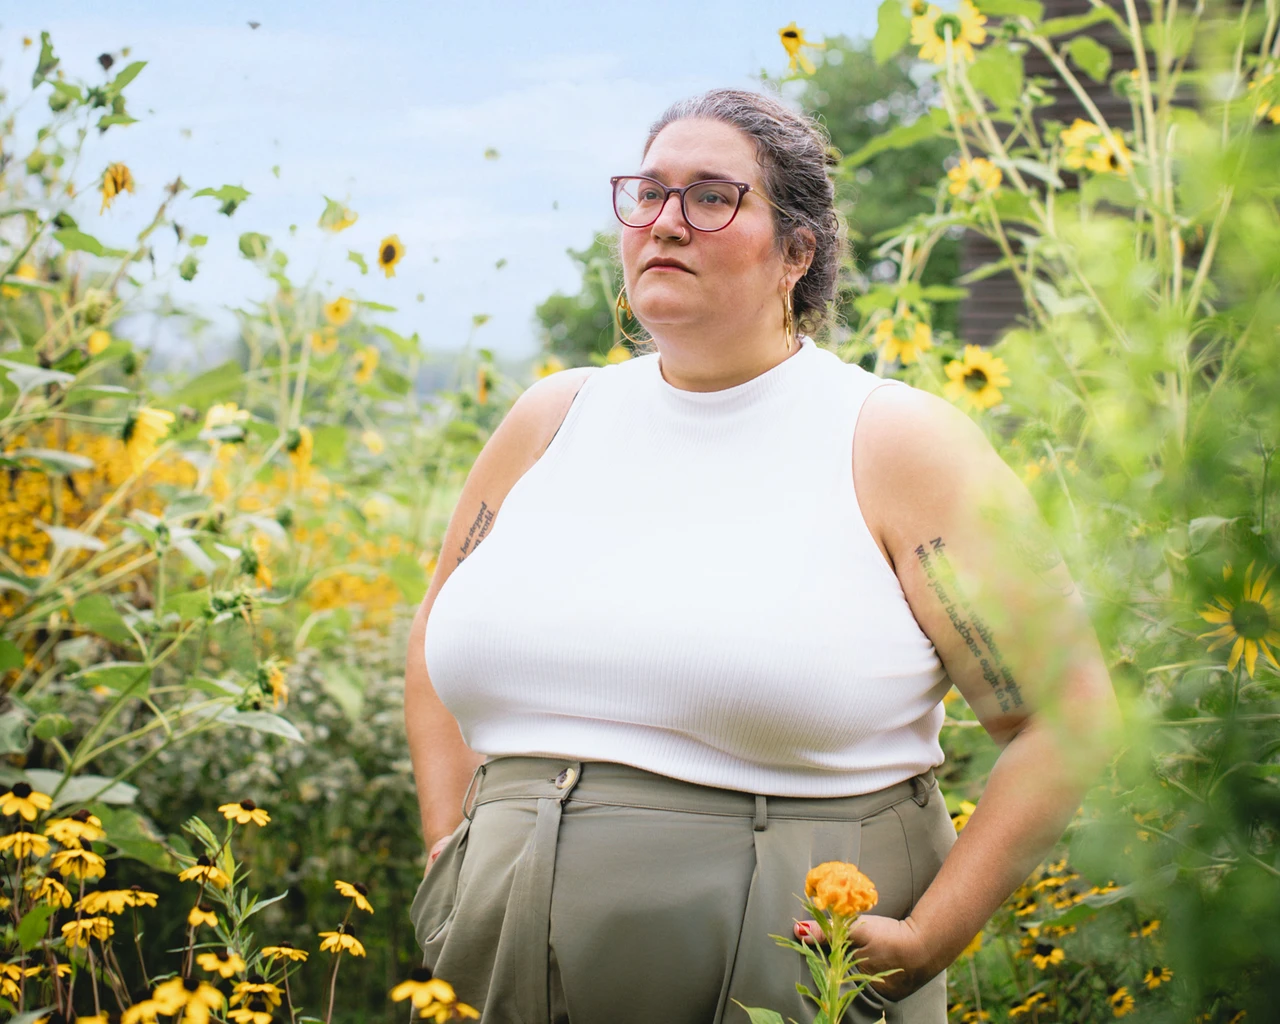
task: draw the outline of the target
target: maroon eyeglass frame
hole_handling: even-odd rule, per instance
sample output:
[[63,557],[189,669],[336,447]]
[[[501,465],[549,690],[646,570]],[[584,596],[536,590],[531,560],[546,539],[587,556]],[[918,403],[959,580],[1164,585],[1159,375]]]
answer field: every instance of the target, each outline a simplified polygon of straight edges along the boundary
[[[741,207],[743,197],[748,192],[752,192],[764,200],[785,217],[785,211],[761,192],[748,183],[724,179],[701,179],[683,187],[668,187],[655,179],[642,175],[620,175],[609,178],[612,188],[612,202],[615,216],[625,227],[644,228],[651,226],[660,217],[672,193],[679,196],[682,215],[692,229],[706,233],[712,233],[723,230],[732,224]],[[686,192],[697,186],[711,183],[733,185],[739,190],[737,205],[728,221],[720,227],[711,229],[700,228],[693,224],[688,215],[686,201]],[[651,182],[664,193],[663,198],[653,219],[646,224],[638,225],[629,223],[623,219],[617,208],[618,182],[625,179],[634,179]]]

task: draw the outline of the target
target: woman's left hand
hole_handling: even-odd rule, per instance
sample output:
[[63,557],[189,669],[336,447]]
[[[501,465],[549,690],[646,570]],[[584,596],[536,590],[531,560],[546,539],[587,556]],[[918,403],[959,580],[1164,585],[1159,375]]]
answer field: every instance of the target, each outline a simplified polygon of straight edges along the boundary
[[[922,987],[932,976],[926,969],[925,945],[911,917],[904,920],[862,913],[854,922],[849,932],[854,948],[853,957],[865,959],[855,967],[860,973],[871,974],[896,968],[901,970],[870,986],[889,999],[899,1001]],[[819,922],[808,920],[799,922],[793,928],[797,940],[811,944],[827,942]]]

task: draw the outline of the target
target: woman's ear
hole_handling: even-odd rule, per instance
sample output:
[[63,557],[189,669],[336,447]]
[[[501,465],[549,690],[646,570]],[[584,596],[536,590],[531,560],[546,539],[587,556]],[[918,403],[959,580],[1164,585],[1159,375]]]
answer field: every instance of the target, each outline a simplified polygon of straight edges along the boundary
[[789,269],[793,271],[798,270],[796,281],[803,277],[809,268],[816,252],[816,237],[809,228],[799,227],[787,240],[785,259]]

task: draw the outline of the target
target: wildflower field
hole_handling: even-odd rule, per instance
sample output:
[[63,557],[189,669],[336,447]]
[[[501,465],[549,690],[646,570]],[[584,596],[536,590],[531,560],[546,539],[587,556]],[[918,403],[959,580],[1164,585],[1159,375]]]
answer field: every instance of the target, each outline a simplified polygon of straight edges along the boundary
[[[486,350],[467,356],[463,386],[426,396],[416,387],[427,351],[379,321],[386,308],[352,293],[318,294],[253,220],[252,195],[223,181],[172,180],[146,229],[126,240],[112,228],[112,207],[139,200],[128,159],[92,168],[79,159],[87,133],[128,133],[130,84],[147,66],[126,51],[101,55],[95,67],[64,67],[49,35],[28,41],[30,91],[0,99],[0,957],[0,1017],[21,1021],[340,1021],[475,1018],[467,993],[422,975],[406,908],[426,865],[401,716],[405,634],[434,570],[440,535],[469,466],[526,381],[501,375]],[[1274,458],[1280,423],[1280,3],[1087,2],[1076,16],[1046,19],[1037,0],[937,5],[884,0],[867,61],[920,68],[931,99],[921,117],[880,127],[862,145],[831,157],[844,210],[856,231],[870,168],[928,153],[929,187],[909,218],[859,242],[840,281],[838,326],[822,342],[847,359],[947,397],[969,412],[1035,496],[1089,605],[1126,715],[1126,742],[1053,851],[949,971],[951,1021],[1263,1021],[1280,995],[1280,855],[1280,552]],[[150,369],[153,353],[112,330],[147,302],[144,276],[181,291],[211,246],[235,249],[273,284],[267,300],[241,310],[233,355],[198,376],[172,377]],[[963,828],[998,752],[956,692],[948,696],[941,783],[958,830]],[[989,348],[964,338],[954,312],[965,291],[997,272],[1014,276],[1026,313]],[[833,52],[793,23],[779,31],[779,77],[835,122]],[[410,277],[414,250],[395,234],[351,260],[368,273]],[[1024,67],[1037,54],[1090,115],[1067,123],[1044,116],[1051,84]],[[966,230],[991,241],[1000,258],[960,277],[949,254]],[[359,212],[317,195],[312,236],[340,235]],[[1130,105],[1128,126],[1108,124],[1090,91],[1102,83]],[[33,144],[14,134],[18,107],[48,111]],[[610,322],[588,359],[631,358]],[[1124,41],[1127,69],[1085,30],[1106,24]],[[214,208],[221,230],[200,236],[184,227],[194,210]],[[72,217],[69,200],[85,191],[101,198],[97,219]],[[609,267],[587,296],[612,309]],[[171,266],[155,260],[160,235],[177,239]],[[552,343],[531,376],[564,366]]]

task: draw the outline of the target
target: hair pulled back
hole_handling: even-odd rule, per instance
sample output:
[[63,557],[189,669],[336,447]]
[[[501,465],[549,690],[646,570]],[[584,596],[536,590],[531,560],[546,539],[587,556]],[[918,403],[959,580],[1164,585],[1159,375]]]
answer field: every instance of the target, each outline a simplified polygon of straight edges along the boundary
[[806,242],[799,233],[801,228],[810,230],[816,243],[811,265],[793,288],[793,310],[798,332],[814,336],[828,324],[844,242],[842,224],[834,206],[834,185],[827,172],[830,135],[819,121],[794,111],[770,96],[746,90],[719,88],[675,102],[651,125],[644,148],[646,156],[655,138],[669,123],[694,118],[714,119],[739,129],[752,140],[762,171],[762,184],[767,195],[784,213],[773,211],[776,244],[786,260],[795,261],[804,254]]

